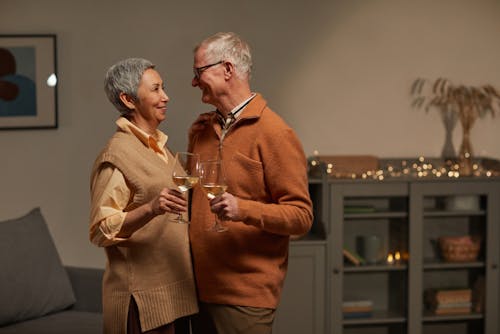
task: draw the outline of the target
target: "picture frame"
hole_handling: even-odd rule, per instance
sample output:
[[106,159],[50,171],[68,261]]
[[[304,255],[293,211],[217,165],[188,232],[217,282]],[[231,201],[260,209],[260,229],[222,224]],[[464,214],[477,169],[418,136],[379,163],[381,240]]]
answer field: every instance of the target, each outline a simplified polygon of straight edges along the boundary
[[54,129],[58,127],[57,83],[58,78],[57,69],[57,36],[53,34],[11,35],[0,34],[0,130],[33,129]]

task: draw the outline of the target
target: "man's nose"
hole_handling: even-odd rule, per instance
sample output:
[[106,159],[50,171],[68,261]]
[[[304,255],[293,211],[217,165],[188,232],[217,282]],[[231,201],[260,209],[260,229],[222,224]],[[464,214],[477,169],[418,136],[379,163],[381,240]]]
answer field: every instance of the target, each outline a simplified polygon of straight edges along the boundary
[[194,76],[191,83],[193,87],[199,86],[198,85],[199,81],[197,77],[195,76]]

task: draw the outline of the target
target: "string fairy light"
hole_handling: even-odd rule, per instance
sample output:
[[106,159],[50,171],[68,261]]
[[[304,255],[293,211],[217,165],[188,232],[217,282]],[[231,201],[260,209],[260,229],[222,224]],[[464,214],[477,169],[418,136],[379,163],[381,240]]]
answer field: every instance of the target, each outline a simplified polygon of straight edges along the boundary
[[434,178],[449,179],[477,177],[500,177],[500,168],[497,169],[487,168],[481,163],[481,160],[475,161],[472,165],[472,175],[461,175],[460,165],[458,162],[450,160],[443,160],[434,158],[430,159],[423,156],[420,156],[415,159],[380,159],[380,168],[375,170],[368,170],[361,173],[340,173],[335,169],[335,165],[331,163],[326,163],[321,161],[318,151],[314,151],[314,155],[308,159],[310,176],[321,176],[325,174],[330,178],[345,179],[354,179],[375,180],[382,181],[391,178],[414,178],[421,179]]

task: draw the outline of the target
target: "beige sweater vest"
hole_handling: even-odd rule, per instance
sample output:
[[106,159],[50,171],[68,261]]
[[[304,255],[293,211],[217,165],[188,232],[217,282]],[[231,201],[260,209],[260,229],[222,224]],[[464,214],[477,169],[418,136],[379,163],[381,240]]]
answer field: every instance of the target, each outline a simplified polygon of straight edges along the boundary
[[[167,214],[156,217],[121,243],[105,248],[108,260],[103,282],[104,333],[126,333],[126,323],[130,299],[132,295],[138,306],[142,330],[147,331],[171,322],[178,318],[197,312],[197,301],[191,261],[187,225],[172,222],[176,215]],[[110,163],[122,172],[134,195],[125,211],[129,211],[151,200],[165,187],[171,188],[175,187],[171,178],[174,157],[169,153],[169,163],[167,164],[132,134],[119,130],[111,139],[96,160],[92,173],[93,177],[102,163]]]

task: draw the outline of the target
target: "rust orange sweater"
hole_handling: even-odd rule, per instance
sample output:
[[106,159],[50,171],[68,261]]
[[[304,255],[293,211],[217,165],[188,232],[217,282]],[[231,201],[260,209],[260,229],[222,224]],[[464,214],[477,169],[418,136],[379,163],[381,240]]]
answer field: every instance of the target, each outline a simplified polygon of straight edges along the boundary
[[312,222],[312,205],[308,191],[306,160],[302,146],[294,132],[276,113],[269,109],[265,100],[258,94],[242,112],[235,124],[229,130],[222,143],[220,142],[221,128],[216,120],[215,113],[210,126],[192,136],[189,147],[204,159],[217,156],[220,146],[229,193],[239,198],[238,205],[244,218],[242,222],[228,222],[229,231],[221,233],[207,231],[214,221],[207,199],[199,186],[194,188],[190,235],[199,299],[204,302],[255,307],[276,308],[279,302],[281,291],[287,268],[289,240],[290,235],[303,234],[310,229]]

